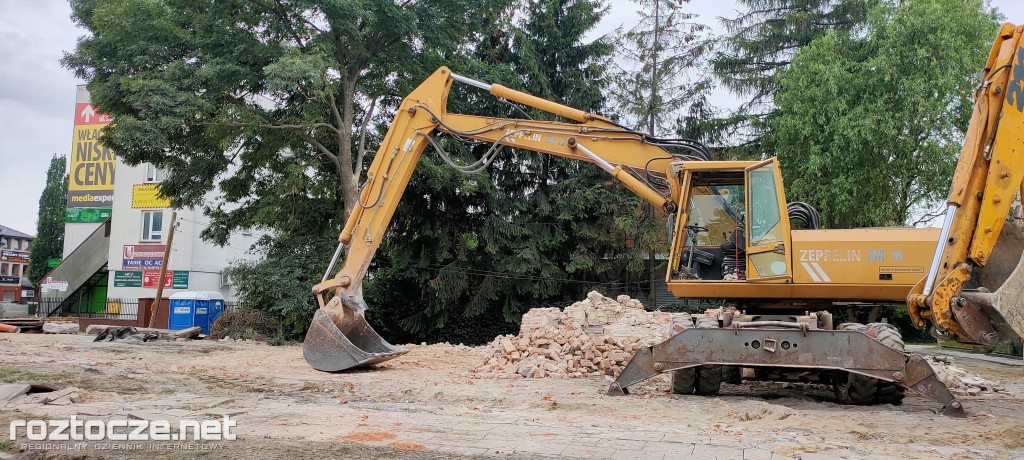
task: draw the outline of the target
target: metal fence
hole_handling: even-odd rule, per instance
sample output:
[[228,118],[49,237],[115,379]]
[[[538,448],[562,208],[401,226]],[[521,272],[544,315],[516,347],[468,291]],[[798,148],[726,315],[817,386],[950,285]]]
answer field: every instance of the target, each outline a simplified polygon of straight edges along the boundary
[[40,300],[38,310],[40,316],[72,316],[82,318],[90,318],[120,320],[138,320],[139,304],[138,299],[128,298],[108,298],[102,306],[93,301],[87,301],[87,299],[73,297],[65,300],[44,298]]

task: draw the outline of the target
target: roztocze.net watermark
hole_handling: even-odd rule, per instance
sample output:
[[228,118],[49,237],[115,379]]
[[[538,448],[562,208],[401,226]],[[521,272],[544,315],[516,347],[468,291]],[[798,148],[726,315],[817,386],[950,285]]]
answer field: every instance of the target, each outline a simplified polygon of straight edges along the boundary
[[[54,442],[77,441],[123,441],[144,442],[236,440],[236,435],[230,430],[237,426],[237,422],[226,415],[220,420],[181,420],[177,425],[177,432],[173,431],[171,422],[160,420],[82,420],[71,414],[70,419],[58,420],[15,420],[10,422],[9,439],[15,442],[21,434],[30,441],[45,442],[52,447],[40,448],[77,448],[75,444],[49,444]],[[153,444],[148,447],[182,448],[182,445],[163,445]],[[35,445],[28,444],[22,447],[30,449]],[[136,444],[136,448],[147,447]]]

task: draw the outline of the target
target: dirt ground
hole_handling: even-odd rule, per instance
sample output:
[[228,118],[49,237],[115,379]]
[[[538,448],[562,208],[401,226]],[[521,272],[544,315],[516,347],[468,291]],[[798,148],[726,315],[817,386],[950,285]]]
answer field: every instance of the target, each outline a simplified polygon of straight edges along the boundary
[[80,388],[78,402],[62,406],[41,404],[23,395],[0,407],[0,428],[8,428],[12,419],[65,419],[72,415],[88,420],[136,419],[163,420],[230,418],[237,421],[234,441],[123,445],[83,441],[66,445],[35,445],[23,438],[0,444],[0,457],[51,458],[141,458],[302,457],[432,459],[459,457],[535,457],[676,459],[895,458],[1024,458],[1024,368],[960,358],[956,364],[987,379],[998,381],[1007,392],[961,397],[971,417],[962,420],[936,415],[937,403],[912,394],[902,406],[853,407],[836,404],[828,388],[816,385],[750,383],[724,386],[720,397],[669,395],[666,379],[659,377],[632,387],[633,394],[621,398],[603,395],[611,378],[492,380],[470,379],[462,375],[485,358],[485,349],[444,345],[406,345],[408,354],[370,369],[337,374],[317,372],[304,363],[300,346],[277,347],[251,342],[93,343],[88,335],[9,334],[0,336],[0,381],[43,380]]

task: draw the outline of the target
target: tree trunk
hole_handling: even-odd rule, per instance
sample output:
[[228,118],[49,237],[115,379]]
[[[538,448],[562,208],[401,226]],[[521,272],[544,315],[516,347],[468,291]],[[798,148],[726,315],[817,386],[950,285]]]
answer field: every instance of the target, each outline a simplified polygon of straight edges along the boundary
[[341,166],[338,170],[341,191],[344,198],[344,221],[348,218],[358,201],[358,178],[362,171],[354,171],[352,146],[353,139],[354,103],[356,82],[358,77],[350,76],[341,79],[342,91],[342,126],[339,126],[340,133],[338,158]]

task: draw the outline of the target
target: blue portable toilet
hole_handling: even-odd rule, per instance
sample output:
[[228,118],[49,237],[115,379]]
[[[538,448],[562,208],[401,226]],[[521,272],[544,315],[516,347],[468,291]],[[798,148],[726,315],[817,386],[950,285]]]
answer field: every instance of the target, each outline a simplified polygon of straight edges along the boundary
[[204,329],[205,333],[209,333],[208,331],[212,330],[212,325],[223,312],[225,303],[224,297],[221,293],[214,291],[204,291],[200,294],[204,294],[209,300],[208,320],[206,329]]
[[202,327],[202,334],[209,334],[212,322],[223,312],[224,300],[220,293],[212,291],[205,291],[197,292],[192,291],[177,293],[171,296],[170,303],[169,330],[181,330],[197,326]]

